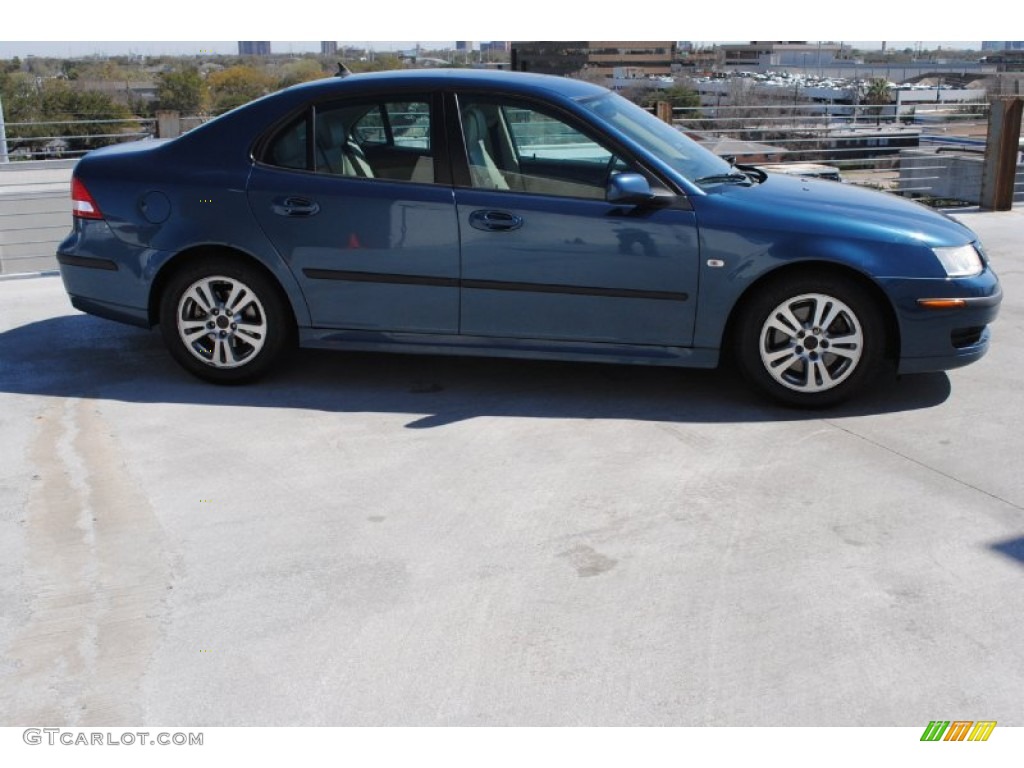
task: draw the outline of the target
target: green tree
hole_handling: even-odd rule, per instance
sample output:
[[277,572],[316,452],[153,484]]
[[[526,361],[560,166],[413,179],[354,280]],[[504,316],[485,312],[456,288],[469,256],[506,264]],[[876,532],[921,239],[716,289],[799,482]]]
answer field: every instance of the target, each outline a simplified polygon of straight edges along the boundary
[[246,103],[270,92],[274,84],[273,77],[253,67],[245,65],[238,65],[210,74],[207,79],[216,112],[226,111]]
[[318,61],[307,58],[285,64],[282,70],[277,86],[279,88],[283,88],[300,83],[323,78],[326,74]]
[[667,101],[675,108],[691,108],[700,106],[700,96],[696,91],[682,84],[678,83],[666,89],[650,89],[643,91],[641,106],[652,106],[661,101]]
[[876,126],[880,126],[880,120],[884,105],[889,104],[891,100],[889,85],[887,81],[883,78],[874,78],[868,84],[864,94],[863,103],[870,105],[870,113],[876,115]]
[[80,77],[79,62],[72,60],[63,60],[61,64],[61,74],[65,79],[72,80],[76,80]]
[[[112,59],[103,59],[94,61],[75,62],[74,69],[79,79],[89,80],[126,82],[136,76],[136,72],[122,66]],[[61,62],[61,69],[63,70],[66,62]]]
[[119,103],[106,93],[92,90],[77,90],[63,80],[50,80],[43,84],[40,95],[41,116],[46,122],[48,135],[65,137],[69,150],[77,152],[89,150],[112,143],[116,140],[111,134],[116,134],[129,130],[131,126],[131,111],[124,105]]
[[194,115],[204,111],[207,103],[207,86],[199,72],[195,67],[187,65],[173,71],[161,73],[158,77],[158,85],[157,96],[158,108],[168,110],[176,110],[185,115]]
[[35,84],[35,78],[27,73],[13,72],[0,75],[0,92],[2,96],[9,150],[13,151],[21,149],[34,153],[39,151],[46,142],[39,137],[47,136],[47,126],[39,124],[43,118],[38,90]]
[[395,54],[378,52],[373,55],[372,60],[366,61],[355,61],[347,60],[343,63],[354,73],[368,71],[379,71],[403,69],[403,64],[401,58]]
[[61,79],[50,79],[38,84],[33,76],[23,73],[0,75],[0,91],[3,97],[8,140],[11,150],[27,150],[34,155],[52,150],[54,140],[63,138],[67,150],[78,153],[113,143],[117,140],[116,135],[132,128],[131,110],[103,92],[76,89],[73,84]]

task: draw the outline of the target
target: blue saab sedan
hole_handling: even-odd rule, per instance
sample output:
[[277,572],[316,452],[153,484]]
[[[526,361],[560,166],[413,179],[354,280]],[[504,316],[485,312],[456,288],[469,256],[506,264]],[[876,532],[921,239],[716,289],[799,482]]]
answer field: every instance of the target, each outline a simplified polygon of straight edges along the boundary
[[190,372],[214,383],[240,382],[264,374],[292,347],[523,357],[710,368],[731,354],[750,383],[779,400],[805,406],[832,405],[862,389],[888,364],[903,373],[937,371],[968,364],[985,354],[1002,293],[977,236],[963,225],[911,201],[842,184],[777,175],[727,163],[628,101],[598,86],[570,79],[517,73],[437,70],[350,75],[300,85],[254,101],[173,140],[136,142],[95,151],[79,161],[72,181],[74,228],[57,252],[64,284],[76,309],[144,327],[158,325],[173,357]]

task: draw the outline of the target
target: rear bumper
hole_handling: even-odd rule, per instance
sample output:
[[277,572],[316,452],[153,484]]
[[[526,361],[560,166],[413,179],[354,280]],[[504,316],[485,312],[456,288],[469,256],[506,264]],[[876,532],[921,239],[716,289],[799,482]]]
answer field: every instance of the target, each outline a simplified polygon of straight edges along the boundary
[[134,307],[126,306],[75,295],[69,292],[69,298],[73,307],[83,312],[107,319],[138,326],[147,329],[151,327],[147,310]]
[[72,305],[78,310],[104,318],[143,327],[150,327],[145,295],[137,278],[125,270],[118,268],[115,262],[104,259],[94,259],[68,255],[58,252],[57,256],[61,278]]
[[73,306],[81,311],[101,317],[144,327],[150,326],[148,315],[148,284],[142,277],[144,259],[148,255],[145,250],[122,242],[112,235],[106,222],[98,221],[83,222],[76,220],[72,232],[59,246],[56,255],[63,284]]

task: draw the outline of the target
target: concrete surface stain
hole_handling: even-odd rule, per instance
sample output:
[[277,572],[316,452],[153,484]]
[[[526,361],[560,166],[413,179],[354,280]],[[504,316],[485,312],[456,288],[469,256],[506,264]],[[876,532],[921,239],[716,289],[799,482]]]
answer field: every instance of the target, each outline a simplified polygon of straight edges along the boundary
[[29,617],[4,655],[15,667],[5,683],[12,709],[3,720],[9,724],[104,725],[144,721],[139,689],[157,643],[170,576],[161,529],[148,501],[126,471],[120,447],[94,401],[55,400],[43,413],[38,432],[28,452],[40,478],[29,491],[24,584],[28,587]]
[[618,564],[617,560],[606,556],[585,545],[578,545],[558,555],[569,560],[571,566],[575,568],[578,576],[582,578],[596,576],[611,570]]
[[836,525],[832,525],[831,530],[845,543],[851,546],[858,547],[866,546],[866,542],[862,539],[857,537],[850,526]]

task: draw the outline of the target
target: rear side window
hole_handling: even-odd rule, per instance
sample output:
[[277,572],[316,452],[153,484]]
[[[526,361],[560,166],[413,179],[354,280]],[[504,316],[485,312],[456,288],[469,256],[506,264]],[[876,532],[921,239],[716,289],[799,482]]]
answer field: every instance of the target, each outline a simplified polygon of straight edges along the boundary
[[434,159],[431,143],[431,103],[429,97],[398,100],[368,100],[364,97],[359,100],[316,105],[305,115],[287,126],[271,139],[263,156],[263,161],[274,166],[315,172],[321,174],[368,179],[382,179],[428,183],[434,183]]
[[361,144],[385,145],[430,149],[430,105],[424,101],[385,102],[376,109],[370,111],[355,123],[354,132]]
[[304,117],[295,121],[278,134],[272,141],[264,159],[267,163],[280,167],[304,170],[308,169],[307,144],[308,119]]

